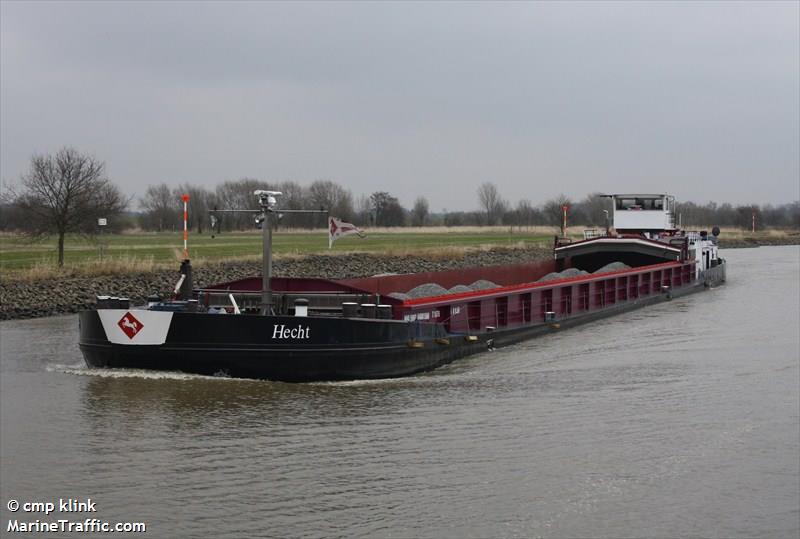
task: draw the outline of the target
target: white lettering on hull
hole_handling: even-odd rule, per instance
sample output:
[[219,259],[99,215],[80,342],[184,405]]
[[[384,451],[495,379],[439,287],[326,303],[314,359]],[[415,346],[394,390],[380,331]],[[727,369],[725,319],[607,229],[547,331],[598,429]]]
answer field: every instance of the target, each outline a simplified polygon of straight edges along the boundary
[[274,324],[272,339],[310,339],[310,326],[303,327],[299,326],[290,328],[283,324]]
[[424,312],[408,314],[404,315],[404,321],[430,320],[432,318],[437,320],[440,316],[440,311],[436,310],[430,312]]

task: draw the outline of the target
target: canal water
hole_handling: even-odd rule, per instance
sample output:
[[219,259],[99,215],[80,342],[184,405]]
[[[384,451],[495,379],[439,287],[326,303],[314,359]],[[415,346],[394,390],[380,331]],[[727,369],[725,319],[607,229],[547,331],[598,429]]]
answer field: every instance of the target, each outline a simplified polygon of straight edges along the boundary
[[[398,380],[300,385],[136,371],[88,370],[77,348],[77,319],[73,316],[0,323],[0,431],[2,536],[12,536],[8,522],[99,519],[108,523],[145,522],[148,537],[691,537],[798,537],[800,521],[800,247],[728,250],[728,283],[724,287],[462,360],[430,373]],[[56,503],[55,512],[8,511],[9,501]],[[57,501],[70,499],[93,502],[95,511],[60,512]]]

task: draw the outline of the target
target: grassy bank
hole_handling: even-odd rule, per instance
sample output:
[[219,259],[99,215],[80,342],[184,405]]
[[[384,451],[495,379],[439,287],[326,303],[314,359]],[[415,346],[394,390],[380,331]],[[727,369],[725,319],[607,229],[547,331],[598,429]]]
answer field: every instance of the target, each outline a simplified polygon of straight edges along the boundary
[[[494,247],[552,246],[553,231],[545,228],[511,229],[507,227],[465,228],[428,228],[372,229],[364,239],[353,236],[342,238],[329,251],[326,230],[304,231],[276,231],[273,236],[274,256],[278,259],[314,254],[370,253],[403,256],[411,253],[446,256],[452,256],[470,249],[486,249]],[[61,272],[90,275],[123,272],[147,271],[164,267],[173,267],[182,257],[182,232],[169,233],[135,233],[111,234],[93,238],[68,235],[65,245],[65,267]],[[46,277],[56,272],[56,239],[52,237],[34,241],[24,236],[5,234],[0,236],[0,268],[5,279]],[[196,265],[211,264],[224,261],[260,258],[262,250],[262,237],[259,231],[247,232],[225,233],[213,237],[209,234],[190,234],[189,245],[190,256]]]
[[[109,234],[93,238],[67,236],[65,252],[65,269],[56,268],[56,238],[50,237],[34,241],[24,235],[0,234],[0,272],[3,280],[33,280],[59,275],[102,275],[122,273],[137,273],[173,268],[182,257],[182,232],[158,233],[139,233]],[[555,229],[544,227],[519,228],[500,227],[429,228],[370,229],[366,238],[362,239],[353,236],[342,238],[329,251],[326,230],[276,231],[273,238],[275,258],[279,260],[314,254],[332,254],[367,253],[401,257],[412,254],[444,258],[458,256],[471,249],[551,247]],[[259,231],[220,234],[213,237],[209,234],[191,234],[189,241],[190,256],[196,266],[211,265],[219,262],[258,259],[261,255],[262,238]],[[721,241],[748,244],[797,243],[800,232],[792,230],[769,230],[752,233],[738,229],[722,229]],[[570,237],[582,238],[583,227],[575,227],[568,230]]]

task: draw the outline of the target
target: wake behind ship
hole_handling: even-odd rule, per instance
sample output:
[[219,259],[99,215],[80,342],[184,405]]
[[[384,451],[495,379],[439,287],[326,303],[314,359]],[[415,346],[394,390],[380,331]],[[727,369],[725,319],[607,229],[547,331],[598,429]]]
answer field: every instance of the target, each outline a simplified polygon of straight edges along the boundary
[[197,289],[191,288],[191,267],[187,259],[182,266],[183,278],[176,290],[179,299],[150,298],[147,305],[132,308],[125,299],[98,297],[97,308],[80,312],[80,348],[88,366],[102,368],[120,367],[178,371],[295,382],[400,377],[435,368],[459,358],[715,286],[725,282],[726,263],[717,252],[717,232],[685,232],[675,227],[674,198],[664,194],[612,194],[614,229],[586,231],[584,240],[573,242],[557,236],[552,260],[519,264],[400,275],[387,275],[343,280],[272,278],[270,215],[275,212],[275,192],[256,192],[262,203],[265,254],[263,275]]

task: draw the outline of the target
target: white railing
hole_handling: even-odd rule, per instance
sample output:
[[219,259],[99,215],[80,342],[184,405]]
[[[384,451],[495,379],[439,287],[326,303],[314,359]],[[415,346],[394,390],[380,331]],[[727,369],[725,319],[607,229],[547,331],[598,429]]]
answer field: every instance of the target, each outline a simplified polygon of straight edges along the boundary
[[685,234],[687,238],[690,243],[695,243],[701,240],[701,237],[699,232],[693,231],[687,231]]

